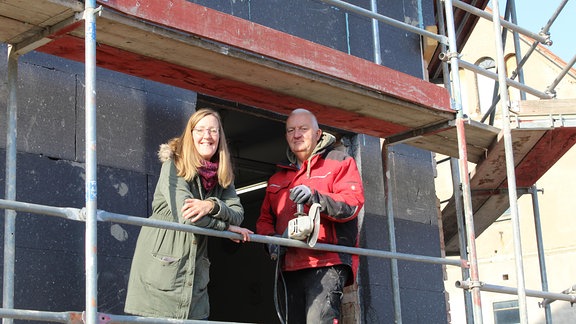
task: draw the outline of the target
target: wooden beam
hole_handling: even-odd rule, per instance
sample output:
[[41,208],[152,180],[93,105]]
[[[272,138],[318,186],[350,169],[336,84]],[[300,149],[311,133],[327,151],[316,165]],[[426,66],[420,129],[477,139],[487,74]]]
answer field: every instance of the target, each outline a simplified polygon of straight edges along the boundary
[[521,116],[551,115],[557,115],[561,114],[566,115],[570,114],[572,115],[576,115],[576,99],[544,99],[540,100],[524,100],[518,101],[517,109],[513,111]]
[[[551,130],[534,130],[516,129],[512,131],[516,181],[517,188],[527,188],[536,183],[576,142],[576,128],[568,128],[564,127]],[[476,237],[480,234],[509,208],[508,194],[489,195],[483,192],[474,193],[474,191],[507,188],[507,177],[505,161],[504,141],[500,134],[498,140],[490,149],[486,159],[479,163],[470,175],[470,187],[473,192],[472,199]],[[446,252],[455,254],[459,249],[458,242],[455,203],[452,198],[442,211],[444,234],[446,241]]]
[[172,0],[169,7],[164,2],[152,1],[144,3],[138,0],[110,0],[99,1],[102,5],[127,15],[158,24],[206,39],[288,63],[292,65],[314,71],[385,93],[391,96],[432,109],[451,112],[449,97],[446,90],[430,83],[369,61],[285,33],[184,0]]

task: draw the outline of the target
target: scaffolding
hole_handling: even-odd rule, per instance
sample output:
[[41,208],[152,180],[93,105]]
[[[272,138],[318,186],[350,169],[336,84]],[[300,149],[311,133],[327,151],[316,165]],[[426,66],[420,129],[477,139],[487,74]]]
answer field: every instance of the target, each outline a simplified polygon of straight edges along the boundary
[[[545,92],[531,88],[522,82],[522,66],[539,43],[550,44],[548,30],[568,0],[564,0],[540,33],[533,33],[516,25],[514,0],[508,0],[506,7],[511,12],[512,22],[501,18],[499,0],[492,0],[493,15],[459,0],[440,0],[436,2],[440,30],[438,34],[398,21],[377,13],[375,0],[369,10],[338,0],[320,0],[327,4],[372,19],[374,38],[378,39],[378,21],[440,42],[445,86],[450,94],[456,118],[448,123],[410,131],[386,139],[387,145],[409,143],[415,136],[423,136],[450,128],[456,130],[458,154],[452,154],[450,161],[453,170],[453,184],[458,193],[454,195],[457,213],[460,259],[438,258],[397,252],[395,245],[394,215],[389,202],[387,212],[390,240],[390,251],[385,251],[320,244],[312,248],[322,250],[390,259],[394,299],[395,323],[402,323],[398,275],[397,260],[420,262],[461,267],[464,279],[455,284],[465,290],[468,323],[483,323],[480,291],[487,291],[518,295],[522,323],[528,323],[526,300],[527,296],[542,298],[547,321],[552,321],[548,305],[555,300],[576,303],[574,287],[559,293],[547,292],[545,266],[538,210],[537,188],[534,184],[529,191],[533,199],[543,291],[525,290],[517,200],[520,189],[516,187],[516,181],[510,113],[507,92],[508,87],[519,89],[523,95],[528,93],[542,99],[554,99],[554,89],[576,61],[576,55]],[[77,14],[65,24],[51,27],[46,33],[58,33],[83,20],[85,28],[85,54],[86,154],[85,207],[81,209],[40,205],[16,201],[16,148],[18,56],[39,46],[47,40],[44,34],[34,39],[38,43],[12,44],[8,45],[8,88],[5,199],[0,199],[0,208],[5,209],[3,304],[0,314],[6,324],[12,319],[44,320],[65,323],[158,323],[159,319],[154,319],[98,313],[97,278],[96,270],[97,222],[110,222],[164,228],[218,237],[237,239],[239,234],[210,230],[109,212],[97,209],[96,153],[96,23],[102,8],[96,6],[96,0],[87,0],[82,9],[77,1],[72,9]],[[493,112],[497,103],[501,106],[508,189],[510,211],[512,215],[518,288],[495,286],[479,280],[475,227],[469,169],[467,127],[473,126],[464,113],[459,68],[469,69],[497,81],[499,90],[489,114]],[[15,217],[17,211],[62,218],[85,223],[86,287],[85,312],[74,312],[46,312],[14,309],[14,303]],[[496,43],[498,73],[491,73],[471,63],[463,61],[459,56],[454,14],[455,7],[493,22]],[[502,39],[502,28],[513,31],[516,42],[519,33],[535,40],[531,50],[522,58],[511,78],[506,77]],[[298,241],[253,234],[250,241],[261,243],[271,243],[289,247],[310,248],[307,244]],[[378,42],[374,43],[375,62],[379,64]],[[394,194],[387,188],[388,199]],[[515,52],[519,59],[518,45]],[[194,323],[202,321],[178,321]],[[513,80],[517,75],[521,81]]]

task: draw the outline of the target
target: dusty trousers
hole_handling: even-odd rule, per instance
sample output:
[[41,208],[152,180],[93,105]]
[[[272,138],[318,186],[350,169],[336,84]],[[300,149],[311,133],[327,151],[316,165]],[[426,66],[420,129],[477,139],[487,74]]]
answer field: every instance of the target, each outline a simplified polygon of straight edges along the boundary
[[287,271],[283,273],[286,286],[286,291],[288,300],[287,323],[292,324],[319,323],[328,324],[340,323],[341,318],[341,308],[344,284],[351,272],[350,268],[346,264],[326,267],[312,268],[295,271]]

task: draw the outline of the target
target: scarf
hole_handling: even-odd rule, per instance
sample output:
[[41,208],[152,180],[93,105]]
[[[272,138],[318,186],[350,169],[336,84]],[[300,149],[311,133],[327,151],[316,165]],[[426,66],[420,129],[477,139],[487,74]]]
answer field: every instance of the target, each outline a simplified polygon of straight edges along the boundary
[[211,191],[216,185],[218,182],[217,174],[218,166],[218,162],[203,161],[203,165],[198,169],[198,173],[200,176],[202,184],[204,188],[207,192]]

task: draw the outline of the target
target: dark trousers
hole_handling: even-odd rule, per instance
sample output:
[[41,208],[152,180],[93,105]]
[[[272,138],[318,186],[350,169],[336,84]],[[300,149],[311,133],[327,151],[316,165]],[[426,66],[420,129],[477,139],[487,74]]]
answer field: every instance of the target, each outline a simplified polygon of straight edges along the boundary
[[287,324],[303,324],[307,323],[314,324],[321,323],[330,324],[339,323],[341,318],[341,305],[343,294],[343,288],[351,271],[347,265],[336,265],[327,267],[313,268],[296,271],[290,271],[282,273],[285,280],[288,303],[288,312]]

